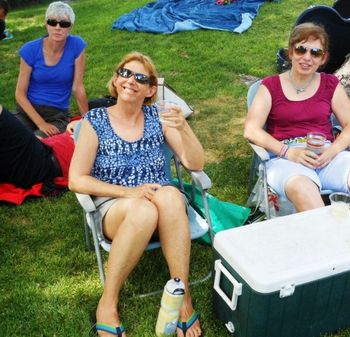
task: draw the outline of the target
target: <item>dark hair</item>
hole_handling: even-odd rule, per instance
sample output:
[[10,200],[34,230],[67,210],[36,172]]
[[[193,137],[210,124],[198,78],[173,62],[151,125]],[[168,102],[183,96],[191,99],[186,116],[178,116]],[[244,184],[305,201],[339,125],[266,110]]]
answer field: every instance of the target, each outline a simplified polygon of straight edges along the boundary
[[316,40],[319,39],[321,42],[324,51],[327,52],[329,47],[329,38],[327,33],[321,25],[309,22],[305,22],[294,27],[290,35],[288,48],[290,52],[296,44],[300,42],[308,40],[310,37]]
[[7,15],[9,8],[8,2],[5,0],[0,0],[0,9],[2,8],[4,11],[5,15]]

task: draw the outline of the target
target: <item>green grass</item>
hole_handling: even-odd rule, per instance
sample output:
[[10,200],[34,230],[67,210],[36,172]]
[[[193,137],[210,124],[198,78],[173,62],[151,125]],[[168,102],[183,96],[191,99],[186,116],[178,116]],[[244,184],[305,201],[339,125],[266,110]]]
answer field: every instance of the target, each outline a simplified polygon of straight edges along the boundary
[[[86,0],[70,2],[78,17],[73,32],[80,35],[88,42],[85,83],[89,98],[100,97],[108,93],[105,87],[117,63],[124,54],[136,50],[151,55],[161,74],[197,111],[190,119],[190,123],[204,146],[206,154],[205,169],[213,181],[212,193],[221,199],[244,205],[246,198],[246,185],[251,156],[251,152],[242,136],[243,123],[246,112],[245,99],[247,88],[240,78],[242,74],[263,77],[276,71],[276,50],[286,45],[289,32],[298,15],[310,5],[320,3],[315,0],[284,0],[278,4],[268,2],[261,7],[252,27],[242,35],[225,32],[200,30],[169,35],[160,35],[111,30],[112,21],[120,15],[148,3],[148,0]],[[76,337],[89,335],[89,313],[95,308],[102,291],[94,254],[85,250],[82,212],[73,194],[68,192],[64,197],[30,201],[19,207],[0,206],[0,337]],[[156,296],[140,299],[135,294],[161,288],[168,279],[166,266],[159,250],[145,253],[141,261],[126,283],[122,295],[120,309],[122,319],[128,331],[128,336],[153,336],[160,296]],[[37,5],[10,12],[6,22],[15,39],[0,43],[1,60],[0,65],[0,103],[13,110],[15,106],[14,94],[18,72],[18,50],[23,43],[45,34],[43,22],[46,5]],[[203,325],[208,337],[229,336],[224,327],[214,316],[211,301],[211,281],[191,287],[196,308],[201,314]],[[211,269],[211,251],[209,247],[194,243],[191,260],[191,278],[203,277]],[[332,336],[350,337],[350,330]],[[71,109],[75,114],[77,109],[74,101]],[[332,4],[332,0],[323,0],[323,4]]]

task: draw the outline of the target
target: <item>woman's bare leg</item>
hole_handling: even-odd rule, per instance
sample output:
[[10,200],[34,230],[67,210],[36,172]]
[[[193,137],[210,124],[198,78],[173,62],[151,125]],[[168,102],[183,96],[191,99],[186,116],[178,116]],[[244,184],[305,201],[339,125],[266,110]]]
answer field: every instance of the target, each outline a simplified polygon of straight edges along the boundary
[[[186,291],[183,305],[180,311],[180,315],[179,319],[182,321],[188,321],[194,310],[192,304],[189,288],[189,270],[191,243],[190,232],[190,228],[183,195],[174,187],[166,186],[157,191],[153,200],[158,209],[158,214],[159,218],[158,227],[159,235],[163,253],[168,265],[171,278],[178,277],[184,282]],[[201,332],[199,321],[196,321],[188,331],[185,337],[191,337],[200,336]],[[177,334],[182,337],[183,335],[179,328]]]
[[318,186],[309,178],[305,176],[292,176],[287,182],[285,187],[285,191],[288,198],[293,204],[297,212],[309,210],[321,207],[325,206],[324,205]]
[[[103,293],[98,305],[96,314],[97,322],[103,323],[115,326],[120,326],[120,319],[117,309],[120,291],[125,280],[137,263],[142,255],[152,235],[156,228],[158,220],[158,211],[154,204],[145,199],[136,198],[134,199],[120,199],[110,208],[105,217],[104,222],[104,234],[113,241],[109,255],[107,267],[106,280]],[[113,335],[106,332],[99,332],[99,336],[108,337]],[[124,332],[123,336],[126,336]]]

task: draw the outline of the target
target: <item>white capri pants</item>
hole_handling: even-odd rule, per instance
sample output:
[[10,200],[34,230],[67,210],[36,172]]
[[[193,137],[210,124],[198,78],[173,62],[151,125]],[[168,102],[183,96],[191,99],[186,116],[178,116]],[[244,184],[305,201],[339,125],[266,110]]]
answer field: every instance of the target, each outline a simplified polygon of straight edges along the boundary
[[349,193],[348,179],[350,171],[350,151],[342,151],[336,155],[336,156],[326,167],[319,169],[311,169],[301,164],[277,157],[270,160],[266,163],[267,171],[267,183],[280,195],[286,197],[285,190],[285,186],[290,177],[301,175],[309,178],[318,186],[320,190],[328,190],[326,189],[342,192]]

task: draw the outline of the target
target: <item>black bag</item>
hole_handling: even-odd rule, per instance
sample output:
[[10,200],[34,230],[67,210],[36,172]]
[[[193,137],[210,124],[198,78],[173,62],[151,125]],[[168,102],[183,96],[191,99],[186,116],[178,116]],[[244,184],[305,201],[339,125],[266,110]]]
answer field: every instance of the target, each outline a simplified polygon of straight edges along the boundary
[[277,61],[276,59],[277,65],[277,69],[278,73],[282,73],[291,68],[291,66],[287,55],[288,51],[288,49],[284,48],[280,48],[277,53]]
[[104,96],[106,97],[92,99],[88,101],[88,106],[89,110],[93,109],[94,108],[104,107],[108,107],[116,104],[116,98],[115,98],[111,96]]

